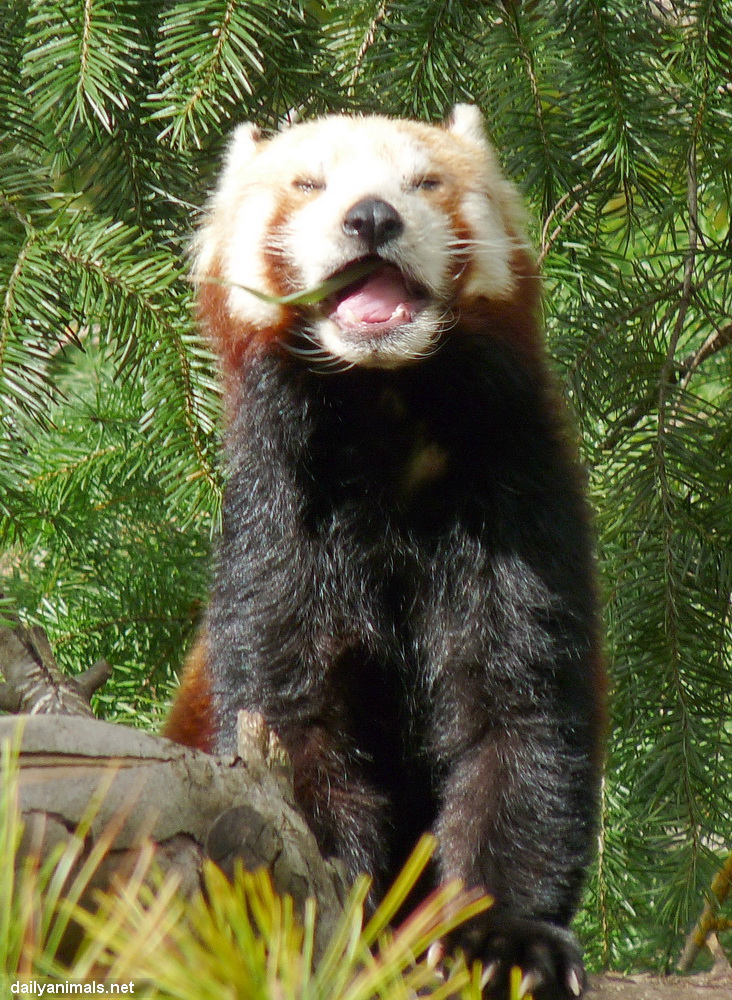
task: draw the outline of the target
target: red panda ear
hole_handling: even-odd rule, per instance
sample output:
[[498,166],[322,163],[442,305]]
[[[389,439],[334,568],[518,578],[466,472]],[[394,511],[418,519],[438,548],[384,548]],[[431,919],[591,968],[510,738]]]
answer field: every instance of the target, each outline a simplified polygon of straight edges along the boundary
[[244,123],[235,128],[229,139],[224,159],[224,166],[219,179],[216,193],[211,204],[213,208],[219,205],[230,205],[236,200],[236,196],[241,184],[242,171],[246,169],[258,151],[262,136],[261,132],[258,126],[252,123]]
[[488,144],[485,132],[482,113],[476,105],[466,104],[456,104],[445,123],[447,130],[476,145],[485,148]]
[[278,131],[285,131],[292,126],[299,123],[301,120],[301,113],[299,108],[292,107],[283,115],[278,124]]
[[236,127],[230,137],[228,149],[228,157],[234,158],[238,161],[245,160],[254,153],[262,137],[260,128],[255,124],[250,122],[246,122]]

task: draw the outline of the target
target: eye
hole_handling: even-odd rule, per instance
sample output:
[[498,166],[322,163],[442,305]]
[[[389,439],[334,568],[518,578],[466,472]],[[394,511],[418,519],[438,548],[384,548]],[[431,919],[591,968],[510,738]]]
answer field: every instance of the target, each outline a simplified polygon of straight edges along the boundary
[[323,190],[325,188],[325,184],[323,181],[308,177],[298,177],[293,180],[292,185],[295,188],[305,193],[311,193],[315,191]]
[[442,185],[442,179],[435,175],[426,175],[415,180],[413,187],[416,189],[430,191],[435,190]]

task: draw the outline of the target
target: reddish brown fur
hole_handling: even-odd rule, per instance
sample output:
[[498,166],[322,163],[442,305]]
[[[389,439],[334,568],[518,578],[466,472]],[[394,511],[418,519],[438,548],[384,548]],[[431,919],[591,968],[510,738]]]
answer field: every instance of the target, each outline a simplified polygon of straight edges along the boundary
[[[203,328],[213,343],[220,360],[220,366],[224,379],[223,393],[226,407],[236,406],[236,393],[233,385],[238,379],[251,351],[264,344],[271,345],[284,342],[288,330],[292,327],[295,312],[292,308],[282,307],[280,321],[264,329],[252,327],[231,316],[228,307],[228,288],[221,276],[220,264],[217,260],[208,273],[212,281],[201,280],[198,296],[198,317]],[[288,293],[279,279],[276,283],[280,295]],[[269,258],[272,272],[271,279],[274,285],[274,260]],[[225,416],[228,421],[232,415],[227,409]]]
[[170,739],[187,746],[212,753],[214,746],[215,729],[211,693],[211,683],[209,674],[206,635],[202,632],[188,655],[180,685],[172,709],[163,729],[163,735]]

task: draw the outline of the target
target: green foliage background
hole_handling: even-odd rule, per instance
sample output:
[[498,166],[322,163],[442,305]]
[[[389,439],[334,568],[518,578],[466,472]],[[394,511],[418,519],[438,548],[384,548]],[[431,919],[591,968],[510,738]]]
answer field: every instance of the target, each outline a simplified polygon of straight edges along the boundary
[[579,927],[595,964],[666,966],[679,949],[679,934],[695,916],[721,852],[732,847],[732,701],[730,600],[732,592],[732,232],[732,2],[728,0],[536,0],[532,2],[187,0],[0,0],[0,569],[3,590],[28,619],[46,626],[63,665],[79,670],[103,654],[115,665],[115,681],[100,699],[104,716],[146,726],[156,724],[205,597],[209,549],[220,506],[215,368],[193,325],[184,250],[212,182],[225,134],[242,119],[272,126],[292,107],[304,116],[341,108],[441,118],[455,100],[479,102],[507,170],[525,192],[546,277],[546,317],[551,348],[577,417],[596,507],[613,683],[613,722],[598,861]]

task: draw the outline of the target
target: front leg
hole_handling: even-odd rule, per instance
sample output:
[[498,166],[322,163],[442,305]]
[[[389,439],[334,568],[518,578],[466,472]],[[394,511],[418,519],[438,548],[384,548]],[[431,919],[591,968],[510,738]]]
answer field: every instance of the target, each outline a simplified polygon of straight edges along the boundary
[[[219,721],[218,752],[233,752],[237,715],[241,709],[257,711],[282,742],[293,764],[295,799],[316,838],[322,855],[341,860],[351,881],[360,873],[368,873],[380,888],[386,867],[389,801],[375,779],[371,753],[359,738],[357,707],[349,689],[357,689],[358,669],[369,661],[362,651],[330,636],[312,637],[295,619],[274,631],[261,614],[255,619],[250,606],[247,616],[229,616],[231,633],[240,641],[238,648],[232,640],[213,647],[219,656],[212,659],[213,699]],[[220,623],[211,630],[220,636],[226,632]],[[219,610],[214,604],[211,616]]]
[[491,1000],[509,1000],[511,967],[518,966],[522,972],[522,995],[532,994],[535,1000],[572,1000],[583,992],[586,978],[578,944],[567,927],[579,900],[585,870],[592,848],[597,785],[595,770],[588,755],[565,736],[571,725],[524,719],[489,732],[457,761],[445,782],[441,814],[438,823],[442,879],[462,878],[467,885],[484,888],[495,900],[490,910],[456,932],[452,944],[462,947],[470,958],[480,958],[484,964],[485,997]]
[[279,727],[279,734],[290,755],[293,765],[295,798],[317,840],[321,853],[326,857],[335,856],[343,862],[349,882],[364,872],[372,877],[376,893],[384,887],[382,883],[388,830],[388,800],[369,778],[360,753],[347,732],[333,720],[333,713],[329,710],[317,721],[307,725],[288,725]]

